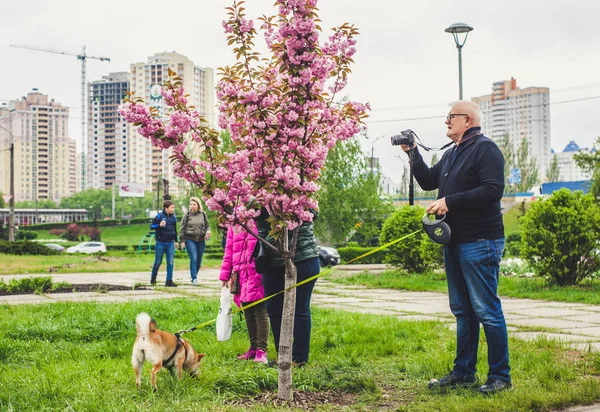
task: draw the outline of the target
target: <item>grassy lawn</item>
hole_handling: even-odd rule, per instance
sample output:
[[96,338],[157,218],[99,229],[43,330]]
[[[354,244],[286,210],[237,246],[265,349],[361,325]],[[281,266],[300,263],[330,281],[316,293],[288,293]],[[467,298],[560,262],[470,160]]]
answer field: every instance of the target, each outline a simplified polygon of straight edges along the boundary
[[[110,252],[101,256],[91,256],[79,254],[66,254],[47,256],[20,256],[0,254],[2,261],[0,268],[0,275],[17,274],[34,274],[51,273],[49,268],[53,268],[53,273],[128,272],[150,272],[154,259],[153,252],[149,255],[145,253],[139,255],[130,253],[126,254],[118,252]],[[181,257],[175,259],[175,270],[183,270],[189,267],[189,261],[186,254]],[[212,259],[204,257],[202,265],[206,267],[220,267],[222,261],[218,259]],[[163,259],[162,271],[166,271],[166,261]]]
[[[96,411],[178,410],[183,411],[235,409],[234,402],[251,402],[262,393],[277,390],[277,370],[249,362],[237,361],[234,356],[248,349],[244,321],[235,316],[233,338],[227,342],[216,342],[213,326],[186,335],[195,348],[207,355],[203,360],[199,379],[185,378],[181,381],[173,380],[166,370],[158,374],[158,393],[151,392],[149,382],[149,364],[144,367],[141,391],[136,390],[130,360],[135,333],[134,319],[137,313],[146,311],[156,318],[161,329],[175,331],[212,318],[217,314],[217,300],[187,300],[183,299],[119,304],[69,303],[23,306],[0,306],[0,410],[37,411],[63,410]],[[311,361],[308,367],[294,370],[294,385],[298,391],[348,394],[356,409],[390,408],[403,411],[503,411],[552,410],[577,404],[590,403],[600,399],[600,354],[568,351],[555,342],[543,340],[530,342],[511,340],[511,360],[514,390],[487,399],[468,389],[432,394],[426,387],[428,380],[446,373],[451,366],[454,352],[454,333],[438,322],[408,322],[389,317],[325,310],[314,310]],[[486,346],[481,345],[479,379],[484,381],[486,372]],[[255,405],[251,410],[275,410],[272,406]],[[275,351],[271,343],[268,350],[270,359],[275,359]]]
[[[578,286],[564,287],[550,286],[541,278],[522,278],[514,276],[501,276],[499,284],[499,295],[508,297],[594,304],[600,304],[600,280],[587,281]],[[389,270],[378,275],[370,274],[365,272],[349,276],[338,276],[334,273],[328,277],[332,281],[343,284],[352,285],[363,285],[370,288],[384,288],[415,291],[429,291],[447,293],[445,274],[441,273],[431,273],[407,275],[403,270]]]
[[[124,225],[100,227],[101,233],[101,240],[108,245],[138,245],[145,234],[149,232],[149,224],[134,224],[130,225]],[[38,234],[38,239],[53,240],[59,239],[58,237],[49,233],[49,231],[39,230],[34,232]],[[71,243],[75,244],[78,242],[69,242]]]

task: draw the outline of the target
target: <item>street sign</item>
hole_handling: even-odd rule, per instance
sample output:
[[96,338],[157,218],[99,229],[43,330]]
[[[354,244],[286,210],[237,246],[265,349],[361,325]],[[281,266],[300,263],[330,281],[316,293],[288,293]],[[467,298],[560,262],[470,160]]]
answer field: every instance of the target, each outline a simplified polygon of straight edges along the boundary
[[4,202],[8,205],[12,197],[12,195],[8,194],[10,195],[3,195],[2,197]]
[[520,168],[511,168],[509,174],[509,184],[518,184],[522,181],[521,180]]

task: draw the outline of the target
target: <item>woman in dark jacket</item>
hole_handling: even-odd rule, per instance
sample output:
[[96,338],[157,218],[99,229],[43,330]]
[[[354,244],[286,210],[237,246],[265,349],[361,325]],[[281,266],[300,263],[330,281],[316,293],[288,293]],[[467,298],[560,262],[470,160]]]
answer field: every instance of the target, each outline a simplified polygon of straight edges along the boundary
[[[306,364],[309,358],[311,329],[312,327],[310,302],[316,279],[297,288],[296,293],[296,300],[292,352],[292,361],[300,366]],[[300,226],[298,236],[294,262],[297,269],[297,283],[320,273],[320,265],[317,244],[312,222],[305,222]],[[284,289],[285,277],[285,269],[283,261],[278,253],[266,248],[265,250],[270,259],[271,265],[262,273],[265,296],[270,296]],[[266,301],[268,314],[270,319],[271,328],[277,350],[279,345],[284,293]],[[256,220],[260,235],[275,246],[275,240],[268,235],[271,226],[267,221],[268,213],[265,208]]]

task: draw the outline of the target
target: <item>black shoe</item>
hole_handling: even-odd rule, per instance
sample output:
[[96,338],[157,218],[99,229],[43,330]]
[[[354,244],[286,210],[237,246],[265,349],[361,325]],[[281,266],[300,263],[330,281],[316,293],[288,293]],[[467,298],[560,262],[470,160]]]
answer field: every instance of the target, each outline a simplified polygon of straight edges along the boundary
[[468,387],[476,385],[476,380],[474,376],[469,377],[467,376],[461,376],[457,374],[453,371],[452,371],[440,379],[432,379],[428,384],[428,389],[453,389],[457,387]]
[[166,287],[177,287],[177,285],[171,280],[167,280],[165,284]]
[[491,379],[488,379],[486,383],[478,389],[478,392],[485,395],[492,395],[499,392],[513,388],[511,382],[509,382],[494,378]]
[[150,283],[153,286],[157,285],[156,284],[156,277],[152,277]]

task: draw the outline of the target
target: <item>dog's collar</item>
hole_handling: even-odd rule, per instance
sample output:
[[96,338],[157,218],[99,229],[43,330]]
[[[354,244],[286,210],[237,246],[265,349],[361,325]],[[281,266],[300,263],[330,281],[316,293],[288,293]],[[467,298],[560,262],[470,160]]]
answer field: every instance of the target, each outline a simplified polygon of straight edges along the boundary
[[179,333],[177,333],[173,335],[176,337],[177,341],[175,350],[167,360],[163,360],[162,364],[165,366],[167,365],[173,360],[181,346],[183,345],[185,353],[185,359],[187,359],[187,349],[183,343],[180,337]]

